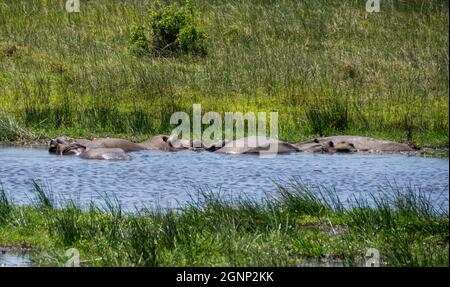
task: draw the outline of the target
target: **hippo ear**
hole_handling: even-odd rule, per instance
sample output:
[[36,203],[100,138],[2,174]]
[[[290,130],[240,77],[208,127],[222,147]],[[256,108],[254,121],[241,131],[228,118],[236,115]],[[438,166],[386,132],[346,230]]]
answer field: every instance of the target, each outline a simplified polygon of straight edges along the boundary
[[313,141],[315,143],[319,143],[319,141],[316,137]]
[[354,144],[353,143],[349,143],[350,146],[354,148],[355,148]]
[[66,144],[68,141],[69,140],[68,137],[64,136],[62,137],[60,137],[56,138],[56,142],[59,144]]
[[330,141],[327,143],[329,147],[334,147],[334,145],[333,141]]

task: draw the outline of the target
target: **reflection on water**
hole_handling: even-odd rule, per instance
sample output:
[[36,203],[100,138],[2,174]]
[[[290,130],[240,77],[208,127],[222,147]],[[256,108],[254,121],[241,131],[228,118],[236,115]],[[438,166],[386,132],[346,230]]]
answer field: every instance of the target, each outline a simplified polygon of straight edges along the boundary
[[0,149],[0,180],[11,197],[18,203],[28,203],[32,194],[31,180],[36,179],[46,183],[55,193],[60,194],[66,199],[72,199],[81,204],[85,204],[92,200],[98,200],[106,193],[114,193],[126,209],[144,205],[150,207],[157,205],[164,207],[174,207],[186,201],[193,192],[195,186],[208,186],[213,190],[225,195],[242,195],[257,199],[273,194],[276,181],[299,177],[308,185],[334,187],[341,200],[368,195],[379,191],[380,185],[393,184],[400,186],[420,186],[426,192],[434,196],[442,194],[448,199],[448,160],[397,155],[352,155],[338,154],[332,155],[299,153],[268,158],[262,158],[246,155],[234,156],[205,152],[192,152],[188,151],[175,153],[150,151],[132,153],[133,161],[105,161],[85,160],[75,157],[49,155],[45,149],[6,147]]

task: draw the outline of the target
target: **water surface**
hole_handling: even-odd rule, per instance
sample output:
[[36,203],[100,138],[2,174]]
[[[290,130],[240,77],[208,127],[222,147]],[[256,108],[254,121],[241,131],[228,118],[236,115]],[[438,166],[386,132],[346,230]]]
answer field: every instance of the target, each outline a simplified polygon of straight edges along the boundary
[[32,263],[30,258],[28,254],[21,252],[11,252],[1,251],[0,254],[0,267],[27,267],[32,266]]
[[0,180],[8,193],[17,203],[28,203],[33,196],[31,180],[38,180],[66,199],[72,199],[81,204],[86,204],[92,200],[99,201],[106,194],[115,194],[126,209],[132,209],[144,205],[150,207],[157,205],[164,207],[174,207],[184,203],[196,192],[194,187],[207,186],[213,191],[232,196],[246,196],[256,200],[274,194],[275,182],[284,181],[292,177],[297,177],[310,186],[334,187],[342,202],[353,197],[365,197],[379,191],[380,186],[391,184],[401,187],[408,186],[419,187],[432,197],[444,196],[448,201],[448,179],[449,173],[448,160],[400,155],[348,154],[319,154],[299,153],[277,156],[273,158],[264,158],[248,155],[226,155],[217,153],[184,151],[175,153],[152,151],[131,152],[132,161],[110,161],[84,160],[77,157],[52,155],[42,148],[29,148],[5,147],[0,149]]

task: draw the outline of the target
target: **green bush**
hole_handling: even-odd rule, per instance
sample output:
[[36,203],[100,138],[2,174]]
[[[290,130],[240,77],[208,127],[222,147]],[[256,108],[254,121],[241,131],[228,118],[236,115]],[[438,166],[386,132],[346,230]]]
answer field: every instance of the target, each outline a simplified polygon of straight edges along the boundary
[[141,25],[136,25],[133,29],[130,39],[131,43],[131,51],[135,54],[139,56],[149,52],[149,41],[146,35],[145,27]]
[[178,35],[178,41],[179,47],[183,52],[187,53],[192,52],[203,55],[207,53],[204,45],[204,39],[206,39],[206,34],[202,31],[198,30],[195,26],[191,25],[182,28]]
[[206,34],[197,25],[195,19],[197,14],[188,0],[183,6],[175,4],[162,6],[157,3],[150,9],[149,16],[149,31],[152,36],[150,42],[146,36],[146,32],[144,26],[138,26],[134,28],[131,38],[132,46],[134,51],[142,52],[151,50],[158,55],[168,55],[176,53],[189,53],[201,55],[206,55],[206,50],[205,46]]

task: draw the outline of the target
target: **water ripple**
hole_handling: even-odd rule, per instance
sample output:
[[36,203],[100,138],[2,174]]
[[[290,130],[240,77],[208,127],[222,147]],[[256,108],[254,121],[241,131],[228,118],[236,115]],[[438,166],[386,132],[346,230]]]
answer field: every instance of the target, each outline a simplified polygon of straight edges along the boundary
[[193,186],[208,186],[217,191],[230,195],[241,194],[257,200],[274,191],[275,182],[299,176],[308,185],[333,187],[343,201],[356,195],[368,195],[378,191],[380,185],[394,182],[398,186],[419,186],[425,191],[436,195],[444,191],[448,200],[448,187],[449,169],[448,160],[397,155],[350,155],[340,154],[330,155],[300,153],[269,158],[260,158],[253,156],[233,156],[203,152],[184,152],[172,153],[145,151],[133,153],[131,161],[105,161],[85,160],[75,157],[49,155],[44,149],[7,147],[0,149],[0,180],[16,202],[27,203],[30,196],[30,179],[36,179],[44,182],[65,198],[77,199],[81,204],[87,203],[92,199],[98,199],[101,195],[114,193],[126,209],[142,205],[153,206],[157,204],[172,207],[189,200],[189,192],[193,192]]

